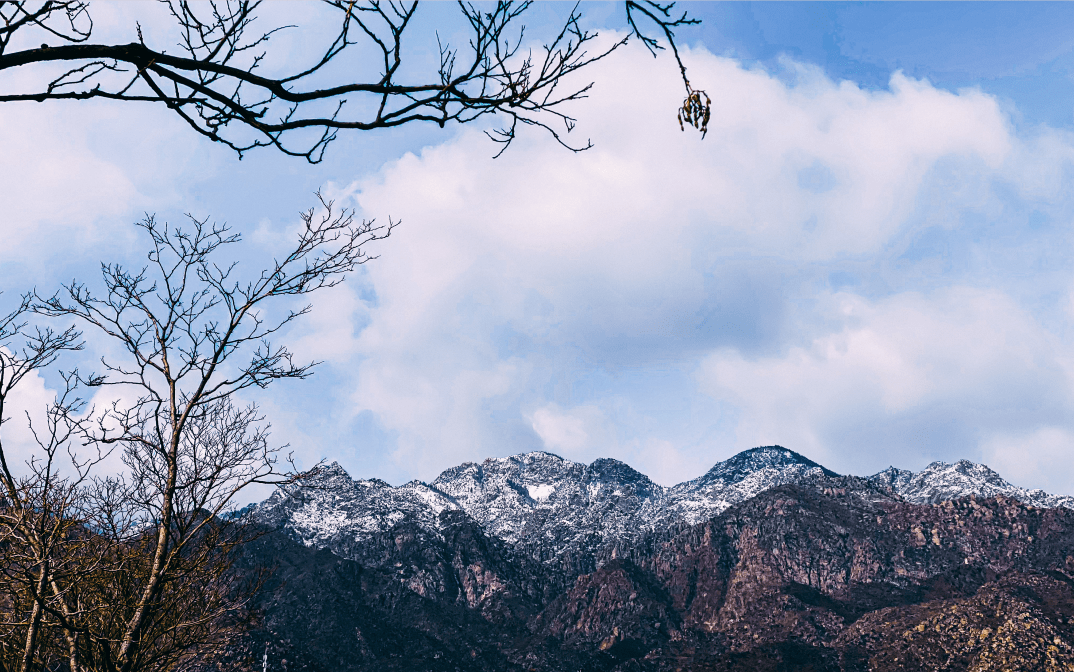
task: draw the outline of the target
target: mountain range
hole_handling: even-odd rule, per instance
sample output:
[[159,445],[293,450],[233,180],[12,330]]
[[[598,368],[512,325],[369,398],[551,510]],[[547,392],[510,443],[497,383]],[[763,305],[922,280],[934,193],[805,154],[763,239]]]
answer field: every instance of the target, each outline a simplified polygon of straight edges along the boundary
[[616,459],[600,459],[585,465],[539,451],[446,469],[431,483],[415,481],[396,487],[379,480],[354,480],[335,462],[304,483],[279,490],[246,513],[269,532],[248,550],[247,566],[276,565],[273,586],[259,599],[263,625],[234,646],[232,662],[261,662],[262,646],[280,669],[519,670],[689,670],[1074,669],[1074,578],[1074,499],[1016,487],[982,464],[935,462],[919,473],[891,468],[866,478],[840,475],[787,448],[772,446],[745,450],[693,480],[665,488]]

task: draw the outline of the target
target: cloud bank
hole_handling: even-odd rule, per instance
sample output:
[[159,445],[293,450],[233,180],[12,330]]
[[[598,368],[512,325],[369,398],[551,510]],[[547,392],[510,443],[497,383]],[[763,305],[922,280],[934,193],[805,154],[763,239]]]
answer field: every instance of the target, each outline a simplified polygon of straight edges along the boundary
[[355,366],[348,412],[374,418],[390,460],[361,460],[393,475],[426,478],[465,459],[543,448],[573,459],[616,456],[668,483],[692,477],[737,450],[774,441],[802,451],[838,470],[867,473],[889,465],[919,468],[932,459],[983,459],[1012,466],[1022,446],[1043,445],[1048,458],[1011,470],[1022,485],[1074,490],[1054,469],[1074,428],[1067,312],[1069,272],[1042,268],[1031,283],[1019,281],[1056,246],[1068,246],[1070,138],[1049,129],[1017,129],[994,99],[975,90],[948,92],[895,72],[886,90],[870,91],[791,61],[774,74],[700,51],[689,53],[692,75],[715,99],[707,138],[679,131],[672,111],[680,86],[664,63],[635,48],[600,66],[594,96],[580,109],[579,130],[592,133],[595,149],[570,156],[543,136],[526,136],[497,161],[478,132],[400,159],[345,189],[368,217],[396,217],[404,223],[368,271],[365,300],[356,288],[333,309],[318,304],[325,333],[347,333],[325,356]]
[[[467,127],[450,140],[401,157],[351,182],[362,157],[332,163],[336,184],[326,190],[370,218],[403,220],[376,260],[342,286],[315,297],[313,313],[289,335],[300,357],[326,361],[311,383],[270,390],[263,400],[280,442],[289,442],[304,460],[337,459],[355,474],[399,481],[426,478],[463,461],[542,448],[578,460],[617,456],[668,485],[695,476],[740,449],[778,441],[842,472],[871,473],[889,465],[918,469],[934,459],[984,460],[1020,485],[1074,494],[1074,373],[1074,279],[1071,272],[1074,140],[1067,132],[1020,123],[1013,107],[975,89],[948,91],[896,72],[882,91],[828,78],[817,68],[787,60],[773,72],[696,49],[685,54],[693,80],[714,98],[708,137],[680,131],[673,111],[683,92],[671,63],[631,47],[595,67],[593,95],[577,107],[577,136],[591,136],[596,147],[575,156],[540,133],[526,133],[501,159],[479,129]],[[249,256],[279,249],[320,176],[263,156],[242,164],[190,142],[186,130],[160,110],[115,113],[107,104],[68,109],[25,106],[0,109],[4,199],[0,278],[11,293],[72,277],[91,278],[98,260],[143,261],[131,224],[144,210],[222,215],[247,236]],[[52,394],[38,379],[26,399],[36,404]]]

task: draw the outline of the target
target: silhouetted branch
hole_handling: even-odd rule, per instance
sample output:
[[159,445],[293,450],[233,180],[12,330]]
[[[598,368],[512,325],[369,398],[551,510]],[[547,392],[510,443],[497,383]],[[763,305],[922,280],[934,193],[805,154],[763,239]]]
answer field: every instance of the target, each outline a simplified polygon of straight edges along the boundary
[[664,48],[656,39],[646,35],[637,24],[637,13],[647,18],[664,34],[678,65],[687,95],[678,111],[678,120],[682,131],[685,125],[691,125],[701,131],[703,138],[707,132],[707,125],[711,117],[711,100],[705,91],[694,89],[691,85],[675,39],[674,29],[683,26],[700,24],[700,20],[690,18],[685,11],[676,20],[673,13],[675,2],[661,4],[652,0],[626,0],[626,13],[632,36],[636,36],[654,57]]
[[[501,0],[488,10],[459,1],[459,13],[470,35],[464,48],[438,42],[440,57],[435,71],[413,76],[403,65],[415,58],[404,53],[403,43],[419,3],[333,0],[323,3],[336,11],[338,26],[316,57],[290,71],[270,75],[262,66],[275,35],[296,25],[256,28],[258,1],[244,0],[204,3],[170,0],[164,2],[180,37],[177,53],[147,43],[139,25],[133,40],[125,44],[91,44],[93,26],[86,2],[0,1],[0,71],[51,64],[72,64],[68,70],[34,90],[0,93],[0,102],[104,99],[163,103],[197,132],[242,154],[265,145],[316,164],[339,131],[390,128],[414,122],[468,123],[489,114],[505,121],[490,137],[507,147],[520,125],[542,128],[571,151],[581,151],[591,144],[569,144],[565,137],[576,123],[566,110],[569,103],[585,98],[592,84],[565,84],[571,75],[603,58],[623,44],[625,39],[592,54],[587,46],[597,35],[579,28],[580,13],[573,9],[560,30],[537,49],[523,50],[525,27],[522,22],[530,3]],[[672,48],[685,82],[686,72],[674,40],[673,28],[698,22],[685,16],[671,19],[672,4],[626,2],[630,30],[654,53],[662,47],[639,28],[636,17],[642,15],[654,23]],[[380,55],[377,75],[360,81],[353,76],[369,63],[357,52],[371,48]],[[13,37],[24,34],[40,47],[8,51]]]

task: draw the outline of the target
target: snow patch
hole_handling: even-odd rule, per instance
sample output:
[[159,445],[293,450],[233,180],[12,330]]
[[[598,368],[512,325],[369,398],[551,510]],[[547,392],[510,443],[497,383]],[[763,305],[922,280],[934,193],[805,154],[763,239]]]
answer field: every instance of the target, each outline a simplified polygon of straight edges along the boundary
[[535,485],[527,486],[527,490],[530,498],[536,501],[540,501],[547,500],[555,490],[555,486],[548,484],[541,484],[539,485]]

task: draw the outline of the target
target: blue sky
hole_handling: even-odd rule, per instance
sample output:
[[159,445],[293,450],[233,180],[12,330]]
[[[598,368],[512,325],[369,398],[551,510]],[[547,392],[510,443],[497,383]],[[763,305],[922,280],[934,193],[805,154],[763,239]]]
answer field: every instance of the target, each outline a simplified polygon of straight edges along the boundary
[[[416,127],[342,137],[318,167],[262,150],[243,160],[193,136],[162,110],[95,103],[0,108],[0,197],[6,205],[0,279],[7,300],[32,285],[46,290],[71,277],[91,279],[102,259],[138,264],[142,244],[131,224],[147,211],[177,222],[185,211],[226,221],[245,236],[241,261],[252,268],[279,249],[318,188],[369,217],[404,221],[373,262],[339,288],[315,297],[313,314],[286,336],[300,355],[325,361],[312,380],[273,388],[257,398],[273,422],[274,436],[306,462],[338,459],[354,476],[426,480],[463,461],[542,448],[581,462],[604,456],[620,458],[667,485],[686,480],[742,449],[779,442],[841,472],[869,474],[891,465],[918,470],[933,460],[985,461],[1018,485],[1074,494],[1074,198],[1074,4],[952,3],[690,3],[686,8],[704,23],[678,31],[691,79],[715,101],[708,137],[680,132],[673,113],[682,96],[672,62],[631,46],[593,69],[594,93],[573,110],[595,149],[575,156],[538,133],[527,134],[500,159],[479,128]],[[100,4],[96,18],[101,33],[124,38],[136,18],[153,30],[149,5]],[[609,39],[624,26],[619,3],[583,4],[587,24]],[[568,5],[535,4],[532,35],[550,29]],[[448,31],[449,4],[434,5],[420,28]],[[26,404],[47,398],[50,379],[28,382]],[[286,53],[301,54],[301,40],[291,40]],[[269,9],[282,18],[288,3]]]

